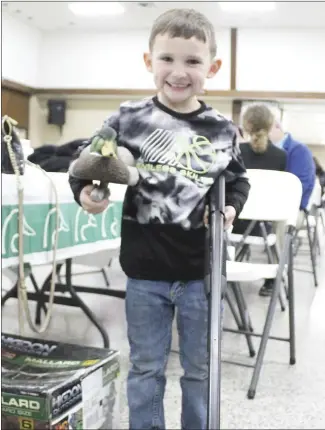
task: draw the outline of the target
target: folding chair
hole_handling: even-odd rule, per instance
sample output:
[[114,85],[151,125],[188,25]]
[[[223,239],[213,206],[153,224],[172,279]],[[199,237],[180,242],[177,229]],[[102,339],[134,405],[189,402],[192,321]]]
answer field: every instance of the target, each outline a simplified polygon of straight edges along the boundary
[[[241,282],[253,282],[264,279],[275,279],[274,286],[270,300],[262,334],[253,333],[249,330],[236,330],[224,328],[225,331],[260,337],[261,339],[255,363],[251,365],[230,361],[226,362],[254,368],[249,390],[247,394],[249,399],[253,399],[256,393],[256,389],[262,366],[268,340],[272,339],[290,342],[290,364],[295,364],[296,359],[295,350],[294,302],[293,267],[293,241],[302,193],[302,186],[300,180],[294,175],[290,173],[255,169],[248,172],[251,188],[248,199],[239,218],[241,219],[280,222],[285,222],[287,227],[285,237],[284,246],[279,256],[279,264],[263,264],[232,261],[227,261],[227,282],[233,284],[237,291],[241,291]],[[270,335],[273,320],[276,308],[276,303],[280,293],[281,281],[286,272],[288,280],[289,328],[290,334],[289,338],[278,337]],[[240,304],[244,310],[247,309],[243,294],[240,294]]]
[[321,213],[319,207],[321,204],[322,195],[321,197],[321,187],[318,179],[316,177],[315,185],[312,193],[309,200],[307,208],[304,210],[304,214],[305,218],[304,225],[296,232],[295,239],[299,244],[296,251],[296,255],[298,253],[302,240],[307,233],[310,258],[311,259],[312,271],[314,282],[315,287],[319,286],[318,285],[317,268],[317,250],[320,254],[319,222],[321,219]]
[[[269,265],[270,264],[274,264],[279,262],[279,249],[276,240],[276,233],[267,233],[265,221],[250,220],[250,222],[243,234],[233,233],[229,233],[228,238],[229,244],[235,246],[235,260],[242,262],[246,257],[246,261],[249,261],[251,256],[251,248],[258,247],[265,249]],[[250,234],[258,222],[262,236],[252,236]],[[279,300],[282,311],[285,311],[286,307],[285,302],[282,295],[282,291],[280,291]],[[283,278],[283,286],[287,298],[288,294],[285,278]]]
[[266,251],[269,263],[273,263],[273,257],[275,253],[276,239],[276,235],[273,233],[267,233],[266,227],[264,222],[259,220],[260,229],[262,233],[262,236],[254,236],[250,234],[253,229],[258,222],[257,220],[252,220],[243,234],[235,233],[229,233],[229,239],[230,243],[234,245],[236,249],[236,261],[243,261],[250,247],[258,246],[260,247],[264,247]]

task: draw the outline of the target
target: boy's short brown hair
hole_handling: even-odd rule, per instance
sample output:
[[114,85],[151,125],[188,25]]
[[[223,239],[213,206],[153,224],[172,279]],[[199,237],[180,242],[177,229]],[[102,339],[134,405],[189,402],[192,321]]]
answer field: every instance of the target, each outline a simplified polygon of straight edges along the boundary
[[155,39],[157,35],[162,35],[167,33],[171,38],[178,37],[189,39],[194,36],[199,40],[205,43],[209,43],[210,52],[212,57],[215,57],[217,52],[215,32],[213,25],[203,14],[193,9],[171,9],[159,16],[155,21],[152,28],[149,40],[149,48],[152,50]]

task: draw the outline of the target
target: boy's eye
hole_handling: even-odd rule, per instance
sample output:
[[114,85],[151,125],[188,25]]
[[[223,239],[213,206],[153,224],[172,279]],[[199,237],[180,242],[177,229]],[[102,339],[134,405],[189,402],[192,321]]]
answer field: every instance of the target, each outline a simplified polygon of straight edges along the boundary
[[162,55],[161,60],[167,62],[172,62],[173,61],[172,57],[168,56],[163,56]]
[[188,59],[187,62],[188,64],[193,65],[201,64],[201,61],[197,59]]

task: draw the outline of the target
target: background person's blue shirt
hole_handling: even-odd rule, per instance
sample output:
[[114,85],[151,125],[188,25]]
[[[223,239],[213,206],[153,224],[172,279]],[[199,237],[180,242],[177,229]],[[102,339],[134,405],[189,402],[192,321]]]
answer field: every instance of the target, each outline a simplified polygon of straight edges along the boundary
[[311,151],[307,146],[293,139],[289,132],[281,143],[283,148],[287,154],[287,161],[286,170],[299,178],[302,184],[303,190],[300,209],[304,210],[307,206],[315,184],[316,172],[315,165]]

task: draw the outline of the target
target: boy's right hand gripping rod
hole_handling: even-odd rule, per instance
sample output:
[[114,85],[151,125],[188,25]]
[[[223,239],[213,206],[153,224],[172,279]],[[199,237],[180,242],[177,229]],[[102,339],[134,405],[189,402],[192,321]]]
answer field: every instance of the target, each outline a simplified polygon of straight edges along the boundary
[[225,179],[223,175],[220,175],[211,188],[209,199],[209,223],[207,243],[207,257],[208,268],[205,281],[208,295],[209,307],[209,323],[208,342],[209,364],[209,380],[208,403],[208,411],[207,428],[211,430],[220,430],[220,397],[221,387],[220,383],[221,363],[221,346],[222,324],[222,300],[223,278],[222,273],[224,249],[224,221],[225,199]]

